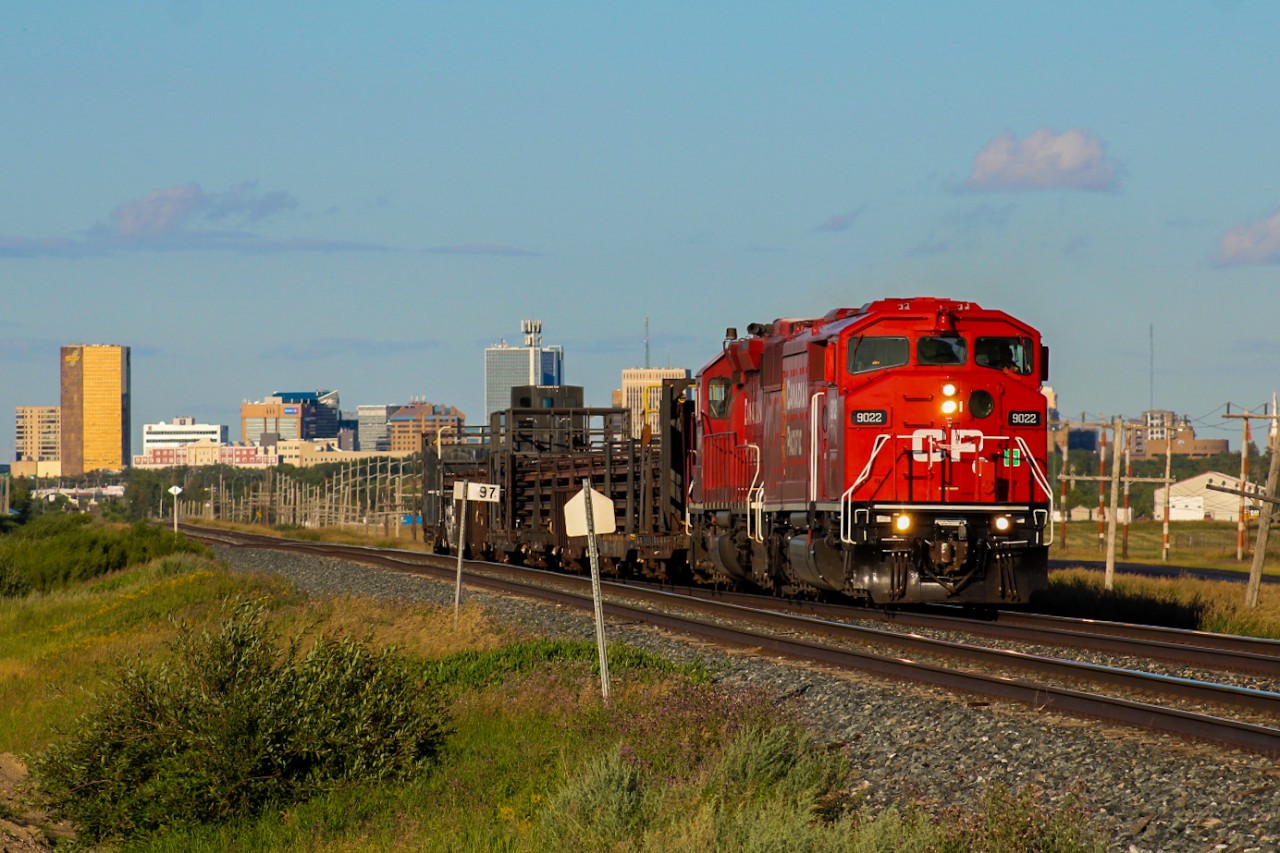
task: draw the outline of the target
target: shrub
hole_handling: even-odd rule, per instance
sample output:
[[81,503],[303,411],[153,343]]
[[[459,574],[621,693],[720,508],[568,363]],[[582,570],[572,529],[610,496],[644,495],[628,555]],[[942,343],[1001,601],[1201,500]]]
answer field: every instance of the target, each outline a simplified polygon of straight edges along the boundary
[[564,785],[549,799],[541,828],[549,850],[609,850],[643,835],[661,797],[661,791],[641,768],[616,750],[589,763],[581,774]]
[[124,663],[95,710],[78,720],[73,734],[35,758],[32,775],[55,815],[73,820],[87,841],[133,837],[176,825],[213,823],[304,800],[345,782],[407,778],[434,758],[444,735],[441,704],[436,691],[422,689],[404,659],[391,649],[378,651],[350,639],[321,639],[303,656],[295,643],[284,645],[269,627],[259,606],[234,604],[216,632],[197,632],[185,624],[171,645],[172,661],[151,666],[138,659]]
[[791,726],[780,726],[766,730],[751,728],[738,733],[728,744],[709,776],[706,793],[725,801],[754,800],[779,797],[804,809],[813,805],[818,798],[832,792],[849,771],[839,756],[823,753],[802,730]]
[[168,530],[139,523],[129,527],[94,523],[88,516],[50,513],[41,515],[0,539],[0,595],[15,596],[37,591],[46,592],[130,566],[175,553],[209,553],[205,547]]

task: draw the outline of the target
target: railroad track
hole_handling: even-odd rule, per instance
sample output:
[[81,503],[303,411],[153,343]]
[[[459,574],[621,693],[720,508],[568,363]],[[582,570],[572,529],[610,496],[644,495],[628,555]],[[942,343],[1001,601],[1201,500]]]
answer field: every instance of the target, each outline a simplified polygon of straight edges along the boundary
[[[1280,644],[1261,641],[1233,645],[1233,637],[1200,634],[1103,623],[1086,623],[1098,630],[1077,631],[1078,622],[1001,613],[992,623],[937,614],[866,611],[701,590],[696,595],[639,584],[605,583],[605,612],[610,616],[698,636],[715,643],[760,650],[812,664],[859,671],[1187,737],[1198,738],[1256,752],[1280,755],[1280,693],[991,647],[850,622],[848,618],[878,618],[893,623],[998,636],[1004,641],[1114,650],[1121,643],[1124,654],[1162,657],[1222,671],[1280,673]],[[445,580],[454,579],[455,559],[414,552],[312,542],[187,527],[193,537],[230,545],[281,549],[358,561]],[[539,598],[589,610],[593,606],[588,578],[498,564],[467,563],[466,587]],[[1127,695],[1093,692],[1102,685]],[[1210,643],[1197,645],[1196,635]]]

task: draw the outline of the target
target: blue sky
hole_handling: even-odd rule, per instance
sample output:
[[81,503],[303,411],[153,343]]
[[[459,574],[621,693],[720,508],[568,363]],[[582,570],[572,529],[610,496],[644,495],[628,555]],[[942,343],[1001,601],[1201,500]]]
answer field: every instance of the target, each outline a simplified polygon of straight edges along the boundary
[[483,416],[483,347],[518,337],[521,318],[542,319],[545,343],[564,345],[566,381],[585,386],[589,404],[606,405],[623,369],[644,364],[644,318],[649,317],[651,364],[699,367],[718,351],[724,329],[894,296],[947,295],[1007,310],[1041,328],[1053,352],[1051,381],[1067,414],[1134,415],[1154,404],[1195,418],[1201,437],[1238,439],[1239,423],[1221,419],[1222,405],[1261,406],[1280,383],[1280,100],[1280,5],[1270,0],[1174,0],[1158,3],[1047,2],[633,3],[258,2],[169,0],[92,4],[55,0],[0,8],[0,417],[0,452],[12,459],[14,406],[58,403],[57,347],[74,342],[132,346],[135,449],[142,424],[185,414],[238,427],[238,404],[281,390],[339,389],[344,408],[425,397]]

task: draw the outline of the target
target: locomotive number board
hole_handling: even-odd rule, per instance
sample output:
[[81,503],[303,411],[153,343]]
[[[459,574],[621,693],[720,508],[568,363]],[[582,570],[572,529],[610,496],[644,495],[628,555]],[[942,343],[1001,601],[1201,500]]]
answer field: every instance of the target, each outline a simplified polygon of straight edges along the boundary
[[851,413],[851,423],[856,426],[859,425],[885,425],[888,421],[887,410],[856,410]]
[[1008,413],[1008,422],[1010,426],[1040,426],[1042,423],[1042,417],[1040,412],[1036,411],[1012,411]]

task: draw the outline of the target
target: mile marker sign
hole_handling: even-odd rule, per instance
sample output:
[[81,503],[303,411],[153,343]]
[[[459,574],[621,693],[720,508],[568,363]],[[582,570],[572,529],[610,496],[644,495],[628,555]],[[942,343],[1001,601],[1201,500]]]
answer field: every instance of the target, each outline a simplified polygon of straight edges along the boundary
[[[601,492],[592,489],[588,491],[580,491],[564,505],[566,535],[570,537],[587,535],[591,532],[597,534],[608,534],[616,531],[616,523],[614,502]],[[590,494],[592,502],[592,518],[594,530],[588,531],[586,516],[586,494]]]
[[498,502],[500,498],[500,486],[497,485],[464,481],[458,481],[454,483],[454,492],[453,496],[455,500],[464,500],[486,502]]

